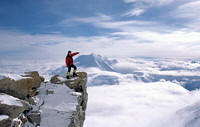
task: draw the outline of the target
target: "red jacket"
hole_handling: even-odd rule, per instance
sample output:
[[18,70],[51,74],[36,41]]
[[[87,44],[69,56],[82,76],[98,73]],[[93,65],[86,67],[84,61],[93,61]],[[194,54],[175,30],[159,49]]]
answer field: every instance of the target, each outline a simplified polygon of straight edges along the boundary
[[73,56],[77,55],[78,54],[80,53],[78,52],[74,52],[76,53],[72,53],[71,56],[66,56],[66,65],[67,67],[73,65]]

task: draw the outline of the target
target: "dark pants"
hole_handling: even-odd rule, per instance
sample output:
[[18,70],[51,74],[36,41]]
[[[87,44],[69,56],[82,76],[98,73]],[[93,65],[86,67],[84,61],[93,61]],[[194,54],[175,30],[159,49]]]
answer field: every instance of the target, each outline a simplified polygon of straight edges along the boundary
[[77,70],[77,68],[74,64],[70,66],[68,66],[68,72],[72,71],[71,70],[71,68],[74,68],[74,70]]

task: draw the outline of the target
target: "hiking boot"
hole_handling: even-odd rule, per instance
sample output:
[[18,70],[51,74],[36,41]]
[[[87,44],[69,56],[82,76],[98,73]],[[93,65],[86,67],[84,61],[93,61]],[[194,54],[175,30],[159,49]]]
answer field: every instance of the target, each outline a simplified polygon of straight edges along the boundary
[[70,72],[67,72],[66,78],[69,79],[70,79]]
[[79,76],[75,73],[73,73],[73,77]]

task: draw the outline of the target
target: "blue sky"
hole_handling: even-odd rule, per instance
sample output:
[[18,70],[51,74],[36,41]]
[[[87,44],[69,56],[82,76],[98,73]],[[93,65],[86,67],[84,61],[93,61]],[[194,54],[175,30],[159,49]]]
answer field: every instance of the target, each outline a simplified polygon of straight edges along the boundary
[[41,0],[13,0],[0,0],[0,45],[0,61],[13,59],[20,60],[42,60],[46,59],[53,60],[60,60],[65,57],[67,50],[78,51],[82,54],[95,53],[107,56],[120,57],[134,56],[167,57],[200,57],[200,26],[200,0],[117,0]]

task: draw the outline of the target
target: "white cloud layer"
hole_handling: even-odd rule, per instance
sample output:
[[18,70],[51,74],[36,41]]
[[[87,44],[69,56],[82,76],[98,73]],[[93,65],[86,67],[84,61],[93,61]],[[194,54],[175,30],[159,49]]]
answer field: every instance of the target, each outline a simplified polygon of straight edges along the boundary
[[174,117],[176,117],[176,111],[182,108],[195,103],[200,100],[198,91],[197,96],[189,92],[180,86],[169,82],[148,83],[148,84],[132,82],[133,83],[127,83],[125,82],[120,85],[108,86],[90,87],[88,88],[89,94],[89,100],[84,127],[93,127],[94,125],[97,127],[109,126],[110,127],[123,127],[121,126],[131,127],[183,127],[185,123],[184,119],[179,119],[173,120]]

